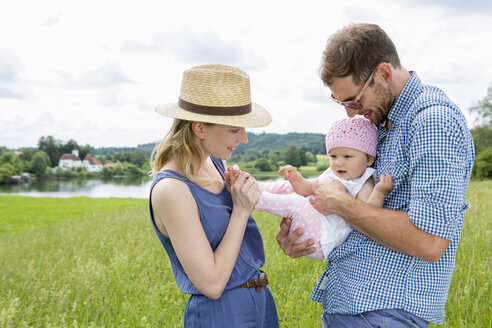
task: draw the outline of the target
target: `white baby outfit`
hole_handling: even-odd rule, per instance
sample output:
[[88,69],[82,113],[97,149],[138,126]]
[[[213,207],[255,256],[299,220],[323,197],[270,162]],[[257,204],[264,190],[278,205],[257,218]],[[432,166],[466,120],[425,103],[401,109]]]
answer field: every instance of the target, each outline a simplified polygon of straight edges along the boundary
[[[315,252],[306,256],[315,259],[325,259],[331,251],[345,241],[352,229],[350,225],[346,223],[344,219],[336,214],[324,215],[316,211],[308,201],[311,196],[305,197],[295,193],[289,181],[284,181],[273,183],[261,183],[262,193],[255,207],[256,211],[266,211],[271,214],[282,217],[287,217],[292,219],[290,233],[298,228],[303,228],[306,233],[296,242],[302,242],[312,238],[315,242],[313,246],[316,250]],[[376,171],[372,168],[367,168],[362,176],[353,180],[344,180],[338,177],[329,168],[319,176],[319,182],[331,181],[338,180],[345,186],[349,194],[355,197],[361,189],[364,184]]]

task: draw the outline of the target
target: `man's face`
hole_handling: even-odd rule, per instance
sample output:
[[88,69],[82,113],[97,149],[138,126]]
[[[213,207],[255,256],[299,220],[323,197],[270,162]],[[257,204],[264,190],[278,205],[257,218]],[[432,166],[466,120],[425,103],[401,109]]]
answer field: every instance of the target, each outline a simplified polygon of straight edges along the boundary
[[[387,84],[383,84],[375,80],[373,85],[368,87],[361,96],[358,102],[362,107],[361,109],[352,108],[348,106],[344,106],[348,117],[352,118],[356,115],[361,115],[368,119],[374,124],[379,124],[385,121],[392,106],[396,100],[396,98],[394,94]],[[341,102],[348,102],[355,99],[361,90],[362,86],[356,86],[351,76],[346,76],[348,77],[336,78],[330,86],[332,92],[332,96]]]

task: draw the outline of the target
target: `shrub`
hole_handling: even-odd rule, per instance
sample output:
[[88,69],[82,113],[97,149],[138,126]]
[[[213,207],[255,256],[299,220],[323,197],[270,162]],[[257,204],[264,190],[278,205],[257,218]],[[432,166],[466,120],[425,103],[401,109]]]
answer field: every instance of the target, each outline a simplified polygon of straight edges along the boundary
[[472,175],[473,178],[479,180],[488,179],[492,178],[492,147],[488,147],[480,152],[476,158],[474,164]]
[[263,172],[267,172],[272,171],[269,161],[265,158],[261,158],[256,162],[255,167],[256,168],[260,171]]
[[329,164],[322,164],[324,165],[319,165],[316,167],[316,171],[321,172],[319,171],[324,171],[329,168]]
[[11,164],[7,163],[6,164],[2,164],[0,167],[0,184],[6,184],[10,182],[10,177],[15,174],[15,169]]

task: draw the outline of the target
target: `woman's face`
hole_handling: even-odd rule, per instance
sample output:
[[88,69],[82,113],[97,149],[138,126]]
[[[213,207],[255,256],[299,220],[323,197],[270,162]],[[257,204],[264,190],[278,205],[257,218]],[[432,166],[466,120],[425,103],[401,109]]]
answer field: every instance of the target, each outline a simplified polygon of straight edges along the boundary
[[246,144],[248,141],[245,128],[239,127],[215,124],[211,125],[207,125],[203,124],[201,143],[202,149],[205,153],[210,154],[220,159],[225,160],[229,159],[239,144]]

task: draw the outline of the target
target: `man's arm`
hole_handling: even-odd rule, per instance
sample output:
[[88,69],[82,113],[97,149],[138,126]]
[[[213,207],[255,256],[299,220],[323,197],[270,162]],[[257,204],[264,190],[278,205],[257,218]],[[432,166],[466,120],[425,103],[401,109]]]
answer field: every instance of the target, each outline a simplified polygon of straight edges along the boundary
[[311,198],[311,202],[314,208],[322,213],[336,213],[345,219],[352,227],[376,242],[390,249],[420,258],[431,263],[438,261],[444,253],[449,245],[450,241],[433,235],[422,230],[415,226],[410,220],[407,212],[385,209],[376,207],[358,200],[347,194],[344,186],[338,181],[330,182],[320,183],[319,188],[314,192],[315,197]]

